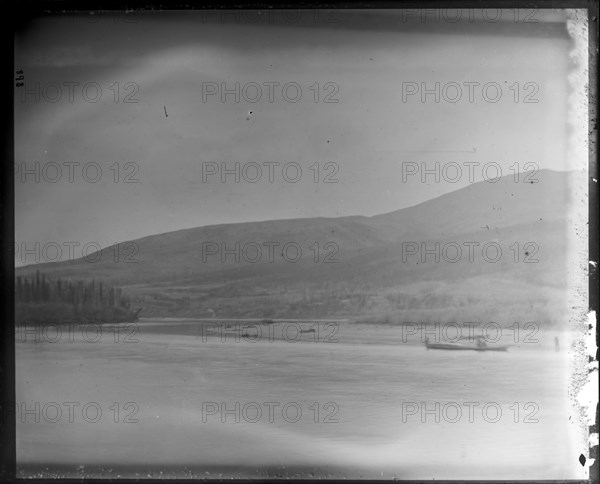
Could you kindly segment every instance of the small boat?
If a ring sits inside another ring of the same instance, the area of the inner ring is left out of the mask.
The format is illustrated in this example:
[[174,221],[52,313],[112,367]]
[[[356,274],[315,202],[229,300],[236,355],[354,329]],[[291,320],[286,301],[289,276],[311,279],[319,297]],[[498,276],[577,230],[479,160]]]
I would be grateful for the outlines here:
[[507,351],[509,346],[510,345],[490,346],[489,347],[482,336],[477,336],[473,338],[461,338],[462,341],[454,342],[434,343],[430,343],[428,338],[425,339],[425,344],[427,349],[456,350],[490,351]]

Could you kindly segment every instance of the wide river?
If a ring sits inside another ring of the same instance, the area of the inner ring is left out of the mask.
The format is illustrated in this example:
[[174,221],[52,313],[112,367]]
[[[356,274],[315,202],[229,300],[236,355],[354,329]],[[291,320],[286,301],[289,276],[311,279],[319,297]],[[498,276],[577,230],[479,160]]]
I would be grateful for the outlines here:
[[264,477],[416,479],[584,479],[578,459],[586,439],[577,426],[568,396],[570,357],[566,335],[559,335],[560,352],[554,346],[555,334],[541,332],[526,342],[527,332],[504,334],[501,342],[514,344],[507,352],[426,350],[420,334],[391,326],[360,325],[340,322],[335,325],[283,323],[259,335],[255,327],[237,330],[233,324],[154,319],[123,327],[102,326],[102,332],[43,328],[17,333],[17,459],[20,476],[121,477]]

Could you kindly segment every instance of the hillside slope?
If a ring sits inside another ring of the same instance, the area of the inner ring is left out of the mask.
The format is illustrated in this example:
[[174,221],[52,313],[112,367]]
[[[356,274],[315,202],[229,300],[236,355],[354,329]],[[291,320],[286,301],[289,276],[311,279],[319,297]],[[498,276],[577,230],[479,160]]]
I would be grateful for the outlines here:
[[[569,209],[569,184],[573,182],[573,174],[543,170],[534,175],[538,183],[515,182],[511,174],[495,183],[480,182],[412,207],[371,217],[311,218],[208,226],[150,236],[105,249],[97,262],[78,260],[18,268],[16,273],[26,275],[38,268],[52,278],[103,279],[120,285],[144,308],[144,315],[250,317],[334,317],[411,319],[467,318],[546,319],[552,324],[559,324],[566,311],[564,297]],[[423,256],[423,247],[431,251]]]

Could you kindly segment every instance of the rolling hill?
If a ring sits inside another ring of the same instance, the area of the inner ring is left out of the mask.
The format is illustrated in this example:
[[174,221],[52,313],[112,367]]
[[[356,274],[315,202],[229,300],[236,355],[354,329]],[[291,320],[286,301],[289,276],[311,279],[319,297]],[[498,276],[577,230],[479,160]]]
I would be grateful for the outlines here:
[[566,281],[564,277],[567,266],[570,193],[575,174],[545,170],[536,173],[537,183],[515,182],[511,174],[495,183],[479,182],[415,206],[370,217],[310,218],[207,226],[154,235],[110,247],[85,259],[18,267],[16,275],[30,275],[38,269],[52,278],[101,279],[121,286],[137,305],[145,307],[142,316],[202,317],[282,317],[309,318],[346,317],[363,320],[418,321],[462,320],[539,321],[558,326],[566,316]]

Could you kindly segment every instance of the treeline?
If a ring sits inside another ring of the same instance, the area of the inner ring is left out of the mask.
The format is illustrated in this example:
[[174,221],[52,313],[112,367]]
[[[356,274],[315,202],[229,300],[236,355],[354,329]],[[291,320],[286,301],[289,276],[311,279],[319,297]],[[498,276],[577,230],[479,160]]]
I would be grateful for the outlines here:
[[15,282],[15,298],[17,323],[40,322],[60,322],[69,321],[102,323],[107,322],[122,322],[135,320],[139,311],[132,311],[130,298],[123,295],[120,287],[108,285],[94,279],[90,281],[54,280],[36,270],[35,277],[30,278],[18,276]]
[[26,303],[55,302],[62,302],[77,306],[90,305],[94,307],[104,306],[129,308],[131,304],[130,299],[122,295],[121,287],[107,286],[100,282],[96,282],[93,278],[90,282],[78,281],[63,281],[59,278],[55,281],[46,278],[45,274],[36,271],[35,277],[30,280],[20,277],[16,278],[15,294],[17,302]]

